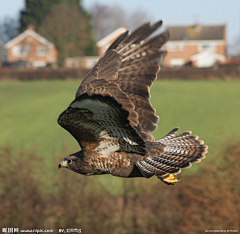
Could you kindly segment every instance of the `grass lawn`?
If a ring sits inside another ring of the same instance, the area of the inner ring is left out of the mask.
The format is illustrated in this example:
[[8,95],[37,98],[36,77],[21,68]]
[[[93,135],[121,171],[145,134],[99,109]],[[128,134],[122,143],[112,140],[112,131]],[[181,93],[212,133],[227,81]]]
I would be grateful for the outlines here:
[[[71,135],[57,124],[57,119],[60,113],[65,110],[73,99],[81,81],[64,81],[2,82],[0,84],[0,117],[1,121],[0,130],[0,146],[10,146],[17,150],[21,148],[28,149],[32,149],[42,158],[47,159],[49,168],[56,167],[56,158],[62,161],[63,153],[68,154],[75,152],[79,149],[78,144]],[[215,157],[221,152],[231,139],[240,138],[240,81],[156,81],[151,90],[151,101],[160,118],[159,127],[153,134],[157,140],[166,134],[176,126],[181,127],[179,132],[190,130],[201,139],[209,146],[209,152],[207,155],[207,159],[213,162]],[[98,180],[108,181],[107,177],[103,176]],[[193,169],[189,169],[190,174]]]

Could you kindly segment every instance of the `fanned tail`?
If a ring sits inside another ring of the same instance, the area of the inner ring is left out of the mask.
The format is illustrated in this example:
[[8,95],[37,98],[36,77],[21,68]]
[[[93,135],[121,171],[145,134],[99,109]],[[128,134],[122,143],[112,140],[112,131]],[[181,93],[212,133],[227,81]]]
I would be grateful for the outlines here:
[[192,163],[198,163],[204,158],[207,151],[208,146],[206,146],[202,140],[198,140],[198,136],[191,136],[191,132],[187,131],[178,135],[175,134],[179,128],[175,128],[170,132],[166,136],[155,142],[151,142],[148,146],[150,148],[157,148],[158,144],[165,145],[164,151],[162,154],[162,150],[158,151],[157,150],[150,152],[150,157],[136,163],[137,166],[145,178],[149,178],[155,175],[159,177],[163,177],[169,174],[177,174],[181,172],[181,168],[187,168],[191,167]]

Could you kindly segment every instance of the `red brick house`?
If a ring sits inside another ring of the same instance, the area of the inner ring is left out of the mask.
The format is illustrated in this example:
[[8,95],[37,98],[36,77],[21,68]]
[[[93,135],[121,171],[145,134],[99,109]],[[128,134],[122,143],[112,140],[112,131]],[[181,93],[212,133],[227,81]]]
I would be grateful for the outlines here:
[[164,65],[169,67],[178,66],[183,66],[187,64],[197,67],[211,67],[218,63],[226,63],[226,25],[214,26],[204,26],[197,24],[193,26],[172,26],[166,27],[170,34],[170,40],[166,44],[165,49],[169,52],[164,61]]
[[50,42],[46,39],[34,31],[33,27],[29,26],[25,31],[7,43],[6,42],[5,47],[6,53],[5,62],[10,63],[15,63],[20,61],[25,62],[26,66],[33,68],[44,67],[48,65],[52,65],[56,64],[57,60],[57,51],[53,43]]

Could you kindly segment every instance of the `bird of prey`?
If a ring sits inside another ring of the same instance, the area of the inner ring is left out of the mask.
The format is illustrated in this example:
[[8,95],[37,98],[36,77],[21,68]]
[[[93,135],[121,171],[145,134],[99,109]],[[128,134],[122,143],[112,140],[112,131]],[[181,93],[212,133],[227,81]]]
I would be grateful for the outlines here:
[[168,39],[170,35],[167,31],[149,38],[152,33],[162,25],[162,20],[154,24],[146,23],[130,34],[128,31],[119,36],[111,45],[100,59],[94,68],[86,75],[77,91],[75,99],[63,113],[58,117],[58,123],[74,137],[81,147],[81,151],[72,154],[64,158],[58,168],[66,168],[83,175],[91,175],[110,174],[114,176],[129,178],[134,177],[142,177],[149,178],[155,175],[167,184],[173,184],[179,181],[177,174],[184,168],[190,167],[192,163],[200,162],[207,152],[207,146],[189,131],[176,135],[179,128],[175,128],[157,142],[151,134],[152,131],[156,130],[159,119],[155,114],[155,110],[150,103],[150,88],[156,78],[163,60],[167,52],[160,49]]

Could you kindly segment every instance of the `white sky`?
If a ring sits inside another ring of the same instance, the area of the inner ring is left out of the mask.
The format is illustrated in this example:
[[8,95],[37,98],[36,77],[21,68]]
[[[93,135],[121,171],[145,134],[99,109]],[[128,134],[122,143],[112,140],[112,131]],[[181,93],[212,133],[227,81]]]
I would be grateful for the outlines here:
[[[227,24],[227,39],[230,44],[234,43],[240,36],[240,0],[170,0],[127,0],[82,0],[83,4],[87,10],[96,2],[108,5],[112,5],[116,4],[122,7],[128,12],[135,11],[139,9],[146,11],[155,21],[162,19],[165,25],[192,25],[197,21],[201,24],[209,25],[220,24]],[[25,0],[0,0],[0,19],[6,16],[12,16],[10,17],[18,16],[20,10],[24,8]]]

